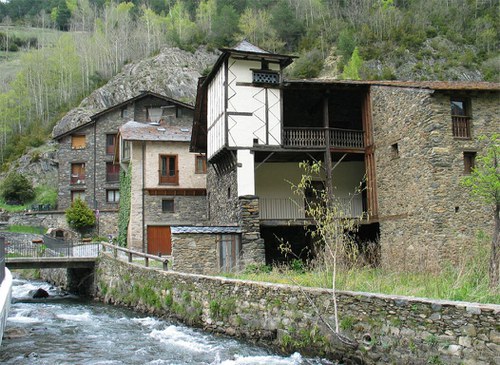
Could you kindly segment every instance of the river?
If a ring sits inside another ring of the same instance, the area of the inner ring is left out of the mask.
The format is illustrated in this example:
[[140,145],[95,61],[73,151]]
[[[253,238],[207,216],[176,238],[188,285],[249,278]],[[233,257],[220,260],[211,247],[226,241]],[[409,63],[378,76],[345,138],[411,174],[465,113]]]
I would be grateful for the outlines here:
[[[248,364],[284,365],[325,364],[325,360],[303,358],[300,354],[296,353],[288,357],[275,354],[266,349],[234,339],[210,334],[169,321],[140,315],[125,308],[117,307],[79,298],[60,291],[47,283],[14,279],[13,288],[13,302],[7,324],[7,330],[11,338],[4,338],[0,350],[0,364],[79,364],[152,364],[156,365],[207,364],[213,365]],[[50,298],[37,300],[30,299],[29,291],[42,288],[49,292]]]

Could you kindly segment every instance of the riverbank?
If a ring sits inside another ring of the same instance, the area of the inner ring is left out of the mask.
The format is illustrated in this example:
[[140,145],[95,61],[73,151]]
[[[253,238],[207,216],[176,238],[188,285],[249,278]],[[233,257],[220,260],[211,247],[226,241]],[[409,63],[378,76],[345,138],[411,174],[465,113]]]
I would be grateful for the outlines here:
[[422,364],[435,363],[458,364],[483,364],[498,363],[500,359],[499,305],[492,305],[351,292],[338,292],[339,324],[343,337],[339,339],[325,323],[334,324],[334,311],[331,291],[326,289],[304,288],[294,286],[254,282],[162,271],[141,267],[118,261],[107,255],[101,255],[97,266],[95,278],[96,298],[105,302],[129,306],[138,311],[177,318],[187,324],[215,332],[258,341],[290,353],[297,352],[314,356],[319,355],[349,363],[382,364],[392,363],[403,364]]

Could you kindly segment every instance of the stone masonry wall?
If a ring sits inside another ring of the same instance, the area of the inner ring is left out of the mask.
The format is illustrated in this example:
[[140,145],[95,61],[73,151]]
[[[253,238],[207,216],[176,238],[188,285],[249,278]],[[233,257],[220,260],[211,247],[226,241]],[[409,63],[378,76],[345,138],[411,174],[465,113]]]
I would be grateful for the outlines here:
[[203,274],[211,274],[219,272],[217,256],[217,234],[177,234],[172,236],[172,250],[173,264],[172,269],[176,271]]
[[453,138],[452,133],[450,109],[450,95],[428,90],[375,86],[371,88],[374,138],[376,145],[375,153],[380,225],[380,239],[382,254],[382,264],[404,270],[424,270],[437,271],[447,262],[456,263],[469,253],[479,230],[489,233],[492,226],[493,211],[473,201],[466,189],[460,186],[460,181],[464,175],[463,151],[475,151],[479,154],[482,147],[476,136],[498,132],[498,93],[478,93],[471,95],[473,134],[472,140],[461,140]]
[[265,264],[265,248],[264,241],[260,235],[260,229],[259,198],[256,196],[241,196],[239,199],[239,220],[242,230],[241,242],[242,244],[242,260],[244,265],[253,264]]
[[237,191],[237,181],[236,168],[224,175],[217,175],[211,164],[207,164],[207,192],[209,192],[208,201],[209,218],[210,225],[221,226],[236,225],[238,222],[238,215],[239,209]]
[[[42,212],[36,213],[23,213],[13,214],[10,218],[8,222],[11,225],[24,225],[51,228],[61,228],[67,230],[71,230],[68,226],[64,212],[52,212],[48,213]],[[118,233],[118,215],[116,211],[100,211],[99,224],[99,236],[106,237],[104,236],[111,235],[116,237]],[[95,227],[95,232],[97,235],[97,227]]]
[[[145,210],[144,208],[146,225],[202,225],[206,223],[207,212],[206,211],[206,196],[156,196],[147,194],[144,196],[145,202]],[[172,213],[162,211],[162,200],[166,200],[174,200],[174,212]]]
[[106,302],[130,306],[144,312],[175,317],[188,324],[228,335],[259,340],[288,352],[298,351],[304,354],[341,360],[344,364],[403,364],[422,365],[431,363],[481,365],[500,363],[500,330],[498,322],[500,306],[351,292],[337,292],[340,328],[342,335],[347,337],[354,346],[349,346],[339,340],[326,326],[322,319],[334,327],[334,310],[331,290],[236,280],[145,268],[115,260],[105,254],[99,260],[96,271],[96,297]]

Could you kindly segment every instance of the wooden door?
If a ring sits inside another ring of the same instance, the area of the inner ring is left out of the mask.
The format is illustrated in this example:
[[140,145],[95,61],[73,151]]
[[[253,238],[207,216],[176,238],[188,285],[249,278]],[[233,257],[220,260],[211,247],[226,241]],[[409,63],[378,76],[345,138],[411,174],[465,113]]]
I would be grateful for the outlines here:
[[170,226],[148,226],[147,231],[147,251],[149,254],[156,255],[160,254],[165,255],[171,255],[171,231]]

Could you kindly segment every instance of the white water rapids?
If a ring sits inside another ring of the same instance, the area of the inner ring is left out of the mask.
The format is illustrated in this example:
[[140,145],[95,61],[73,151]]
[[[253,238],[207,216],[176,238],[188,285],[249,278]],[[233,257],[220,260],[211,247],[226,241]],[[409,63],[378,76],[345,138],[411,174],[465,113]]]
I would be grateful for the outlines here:
[[[297,353],[287,356],[272,354],[269,350],[227,337],[217,336],[168,321],[149,317],[145,317],[126,309],[77,298],[59,291],[46,283],[15,279],[13,289],[13,302],[7,324],[7,332],[0,348],[0,364],[79,364],[133,364],[176,365],[193,364],[222,365],[283,365],[326,364],[326,360],[306,359]],[[42,288],[49,292],[50,298],[34,300],[29,298],[29,291]]]

